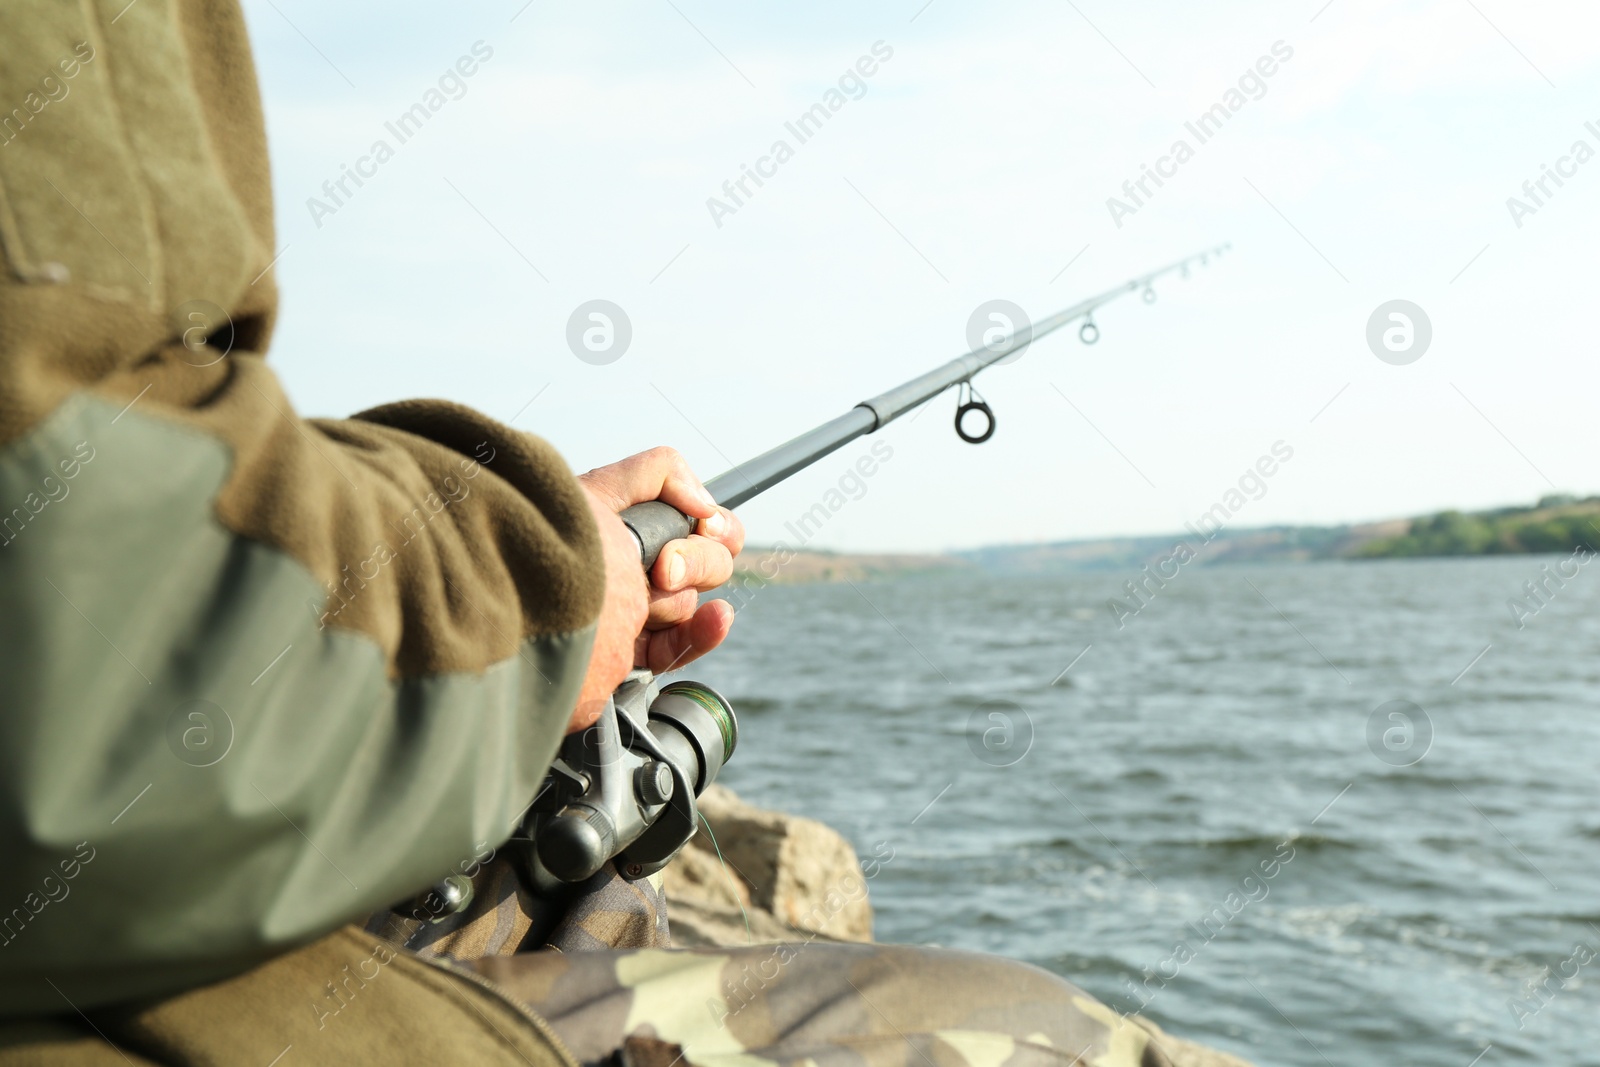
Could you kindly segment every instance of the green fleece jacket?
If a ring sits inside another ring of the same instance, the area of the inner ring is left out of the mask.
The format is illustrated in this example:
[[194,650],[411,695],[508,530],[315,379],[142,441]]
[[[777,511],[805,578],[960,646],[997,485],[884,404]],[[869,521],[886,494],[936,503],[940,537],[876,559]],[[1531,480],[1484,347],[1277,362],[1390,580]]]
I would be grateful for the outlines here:
[[0,9],[0,802],[0,1017],[29,1021],[188,990],[246,972],[417,891],[505,838],[543,776],[577,695],[604,589],[598,534],[576,481],[549,445],[451,403],[416,401],[381,407],[345,421],[307,421],[295,413],[265,358],[277,305],[270,189],[261,111],[243,20],[234,0],[19,0]]

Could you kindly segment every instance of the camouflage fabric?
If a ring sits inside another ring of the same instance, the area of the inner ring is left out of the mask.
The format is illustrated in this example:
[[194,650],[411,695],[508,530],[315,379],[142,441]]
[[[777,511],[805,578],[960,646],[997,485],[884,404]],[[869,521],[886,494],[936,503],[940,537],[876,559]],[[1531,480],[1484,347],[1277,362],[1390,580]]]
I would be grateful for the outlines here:
[[616,948],[665,948],[671,945],[667,904],[660,874],[630,882],[619,877],[608,867],[581,886],[552,929],[543,938],[544,947],[567,952],[585,952]]
[[542,1016],[581,1063],[614,1067],[752,1067],[808,1062],[809,1067],[906,1067],[921,1061],[932,1067],[1072,1067],[1170,1067],[1154,1035],[1057,977],[1036,968],[996,957],[936,949],[814,941],[729,948],[668,950],[667,908],[658,877],[629,883],[608,868],[558,900],[536,897],[519,882],[513,862],[493,854],[471,869],[475,900],[465,912],[434,924],[420,909],[375,914],[365,928],[421,956],[431,957],[488,980],[504,994]]
[[468,909],[437,921],[421,903],[402,911],[382,911],[370,917],[364,929],[419,955],[454,962],[544,948],[570,952],[623,948],[664,948],[671,945],[666,903],[659,875],[631,882],[621,878],[609,864],[593,877],[558,898],[538,897],[525,887],[510,859],[492,852],[465,871],[473,880],[474,896]]
[[1171,1067],[1153,1035],[1065,981],[1038,968],[994,957],[948,950],[880,945],[801,943],[712,949],[600,951],[569,954],[542,952],[490,957],[459,965],[487,979],[543,1017],[581,1064],[629,1067],[764,1067],[803,1063],[813,1067],[977,1067]]

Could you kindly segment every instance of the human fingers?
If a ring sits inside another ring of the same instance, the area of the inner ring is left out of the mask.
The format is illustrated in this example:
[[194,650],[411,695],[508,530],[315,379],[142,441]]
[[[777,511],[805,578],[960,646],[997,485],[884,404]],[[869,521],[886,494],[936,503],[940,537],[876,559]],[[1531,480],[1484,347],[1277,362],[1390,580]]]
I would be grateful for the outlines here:
[[741,520],[728,509],[719,507],[717,511],[699,522],[696,533],[721,543],[732,556],[736,556],[743,550],[745,539],[745,530]]
[[[667,592],[651,587],[647,618],[641,633],[660,630],[688,621],[695,613],[700,601],[698,592],[691,588],[676,592]],[[642,664],[636,657],[636,666]]]
[[716,504],[678,450],[663,446],[651,449],[620,461],[590,471],[579,477],[611,505],[613,510],[620,511],[634,504],[660,499],[695,519],[707,518],[716,512]]
[[646,632],[643,662],[653,673],[662,674],[679,668],[712,650],[722,643],[731,629],[735,613],[731,604],[721,599],[704,602],[689,620],[665,629]]
[[669,542],[664,546],[651,571],[651,582],[653,589],[669,592],[676,592],[687,589],[706,591],[716,588],[730,579],[733,571],[733,555],[723,542],[697,534]]

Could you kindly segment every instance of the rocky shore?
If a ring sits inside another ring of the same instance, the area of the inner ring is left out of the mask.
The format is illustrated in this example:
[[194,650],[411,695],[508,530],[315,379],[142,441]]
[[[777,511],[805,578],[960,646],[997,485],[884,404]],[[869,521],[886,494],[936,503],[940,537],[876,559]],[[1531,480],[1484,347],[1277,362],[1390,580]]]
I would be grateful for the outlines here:
[[[728,946],[814,939],[864,942],[873,940],[873,915],[868,888],[877,861],[869,857],[864,865],[842,835],[818,821],[753,807],[723,787],[712,785],[699,804],[721,850],[721,862],[708,835],[701,832],[664,873],[673,941],[679,947]],[[1245,1060],[1175,1037],[1140,1016],[1128,1017],[1149,1032],[1176,1067],[1252,1067]]]

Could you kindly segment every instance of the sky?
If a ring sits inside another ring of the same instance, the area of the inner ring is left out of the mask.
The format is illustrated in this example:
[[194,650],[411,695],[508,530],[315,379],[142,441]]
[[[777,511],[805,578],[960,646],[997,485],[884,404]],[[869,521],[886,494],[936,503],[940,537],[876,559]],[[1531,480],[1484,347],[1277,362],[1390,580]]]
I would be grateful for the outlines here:
[[[580,472],[659,443],[677,446],[706,479],[968,349],[968,321],[985,301],[1007,299],[1036,319],[1193,252],[1229,241],[1227,256],[1097,312],[1098,344],[1063,329],[977,379],[998,420],[992,441],[968,446],[953,434],[954,392],[887,428],[869,478],[851,474],[874,440],[858,441],[740,509],[752,543],[798,542],[786,528],[822,501],[830,515],[807,546],[856,551],[930,550],[1177,530],[1247,483],[1232,525],[1338,523],[1531,501],[1549,492],[1595,493],[1594,249],[1600,233],[1600,160],[1572,156],[1578,140],[1600,152],[1600,9],[1575,2],[1460,0],[976,4],[959,0],[763,5],[681,0],[557,4],[544,0],[395,5],[247,0],[273,159],[283,313],[270,357],[302,414],[339,415],[414,395],[455,399],[551,440]],[[1393,300],[1420,307],[1431,331],[1429,346],[1380,359],[1367,326]],[[599,355],[569,344],[569,320],[593,299],[622,308],[632,336]],[[786,127],[842,82],[841,106],[803,142]],[[437,107],[404,141],[386,127],[418,103]],[[1185,127],[1220,102],[1228,117],[1204,142]],[[1569,172],[1534,201],[1522,189],[1550,166]],[[733,200],[723,187],[758,165],[770,175]],[[1123,189],[1149,166],[1171,175],[1134,198]],[[334,197],[323,187],[358,165],[371,176]]]

